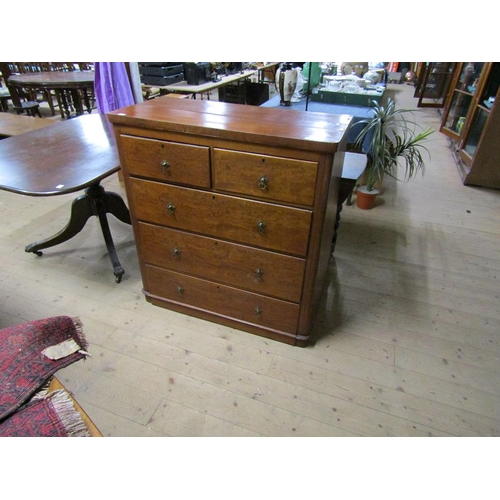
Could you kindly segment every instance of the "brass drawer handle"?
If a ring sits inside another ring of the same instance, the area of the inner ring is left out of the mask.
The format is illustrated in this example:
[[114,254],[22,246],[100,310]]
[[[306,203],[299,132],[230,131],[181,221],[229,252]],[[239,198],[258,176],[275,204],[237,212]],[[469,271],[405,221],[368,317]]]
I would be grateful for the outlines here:
[[174,257],[174,258],[179,259],[181,252],[177,247],[175,247],[172,252],[172,253]]
[[168,203],[167,208],[168,213],[172,215],[176,214],[175,213],[175,210],[176,208],[174,204],[170,203]]
[[269,179],[267,177],[263,176],[259,179],[258,186],[262,191],[267,190],[268,186]]
[[262,312],[263,312],[261,308],[258,305],[254,310],[255,315],[257,316],[261,316]]
[[177,292],[180,296],[181,295],[184,293],[184,288],[180,285],[178,285],[177,288]]
[[266,223],[262,220],[257,223],[257,231],[261,233],[265,232],[266,228]]
[[163,174],[167,174],[168,170],[170,167],[170,166],[169,162],[165,159],[164,158],[161,162],[161,167]]
[[258,280],[262,280],[263,278],[264,271],[260,268],[256,268],[254,272],[256,277]]

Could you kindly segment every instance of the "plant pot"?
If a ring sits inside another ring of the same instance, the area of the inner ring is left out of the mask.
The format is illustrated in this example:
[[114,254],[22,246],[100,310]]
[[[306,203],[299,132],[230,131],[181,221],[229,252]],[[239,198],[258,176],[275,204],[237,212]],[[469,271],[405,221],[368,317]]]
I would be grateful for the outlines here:
[[[383,186],[385,178],[385,174],[382,172],[375,181],[373,185],[373,188],[378,190],[379,194],[383,192],[384,188]],[[368,173],[365,168],[365,170],[359,179],[357,183],[361,186],[367,184],[368,180]]]
[[366,186],[359,186],[356,192],[356,203],[357,207],[361,209],[366,210],[372,209],[375,203],[376,198],[379,193],[379,190],[374,188],[370,191],[368,191]]

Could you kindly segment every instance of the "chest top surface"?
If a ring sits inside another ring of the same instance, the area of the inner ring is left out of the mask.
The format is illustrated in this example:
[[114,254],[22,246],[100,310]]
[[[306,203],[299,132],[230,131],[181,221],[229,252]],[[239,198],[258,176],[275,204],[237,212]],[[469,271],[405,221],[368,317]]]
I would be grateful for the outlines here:
[[333,115],[325,113],[267,108],[213,101],[174,99],[165,96],[117,110],[108,114],[109,121],[113,124],[198,135],[224,139],[250,141],[257,143],[296,148],[328,153],[335,153],[353,119],[350,115]]

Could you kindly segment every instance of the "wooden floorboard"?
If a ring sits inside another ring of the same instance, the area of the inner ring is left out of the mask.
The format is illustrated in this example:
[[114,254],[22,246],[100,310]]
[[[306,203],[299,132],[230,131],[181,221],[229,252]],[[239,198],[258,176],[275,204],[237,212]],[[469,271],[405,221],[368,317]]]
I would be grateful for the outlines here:
[[[116,284],[97,219],[92,221],[74,239],[44,252],[42,258],[24,252],[25,245],[58,232],[67,222],[73,196],[33,198],[0,191],[0,254],[0,327],[59,314],[81,317],[92,357],[64,369],[57,375],[105,436],[175,437],[192,436],[500,436],[500,191],[463,186],[445,137],[436,131],[429,142],[430,160],[424,175],[405,185],[389,179],[375,209],[367,211],[344,205],[335,253],[328,270],[328,279],[315,325],[312,345],[306,348],[293,347],[152,306],[144,300],[132,229],[110,216],[110,225],[125,272],[122,283]],[[391,85],[399,105],[415,109],[412,87],[407,85]],[[438,111],[426,109],[416,112],[417,122],[439,129]],[[105,180],[105,187],[126,196],[117,175]]]

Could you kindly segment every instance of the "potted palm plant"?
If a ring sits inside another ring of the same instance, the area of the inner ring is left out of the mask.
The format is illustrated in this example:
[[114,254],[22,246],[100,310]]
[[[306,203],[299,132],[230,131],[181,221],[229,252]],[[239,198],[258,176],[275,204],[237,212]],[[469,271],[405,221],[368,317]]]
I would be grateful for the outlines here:
[[[385,106],[373,100],[372,116],[357,123],[365,125],[356,138],[355,147],[364,150],[367,155],[367,164],[363,178],[365,183],[357,188],[357,207],[365,209],[372,208],[380,191],[374,186],[381,183],[386,175],[402,181],[408,181],[425,167],[422,151],[428,152],[423,143],[433,131],[431,128],[417,133],[418,125],[413,121],[408,119],[406,115],[414,111],[407,109],[397,108],[394,101],[389,99]],[[402,177],[397,174],[398,165],[404,169],[404,176]]]

